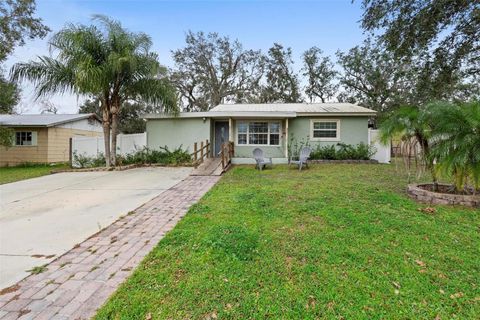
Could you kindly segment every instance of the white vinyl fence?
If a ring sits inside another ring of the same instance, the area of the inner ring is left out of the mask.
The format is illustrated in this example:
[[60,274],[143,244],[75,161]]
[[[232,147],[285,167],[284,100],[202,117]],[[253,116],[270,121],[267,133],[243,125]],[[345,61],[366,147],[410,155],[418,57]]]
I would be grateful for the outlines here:
[[[72,138],[71,154],[72,164],[73,168],[79,165],[75,163],[75,159],[74,155],[90,157],[97,157],[102,154],[105,154],[104,137],[90,137],[76,136]],[[146,133],[140,133],[138,134],[119,134],[117,137],[117,155],[123,155],[130,154],[142,149],[146,146]]]
[[379,135],[379,130],[368,129],[368,143],[374,147],[376,151],[375,153],[372,157],[372,159],[376,160],[380,163],[390,163],[391,157],[391,145],[389,141],[385,146],[384,144],[380,142]]

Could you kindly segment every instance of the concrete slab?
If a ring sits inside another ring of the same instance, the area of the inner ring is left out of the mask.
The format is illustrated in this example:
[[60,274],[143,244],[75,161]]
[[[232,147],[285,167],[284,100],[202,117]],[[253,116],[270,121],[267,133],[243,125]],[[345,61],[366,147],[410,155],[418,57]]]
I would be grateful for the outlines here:
[[109,225],[121,216],[143,204],[187,177],[191,173],[191,168],[139,168],[123,171],[61,173],[8,184],[0,185],[0,288],[4,288],[17,282],[29,274],[27,270],[51,261],[101,229]]

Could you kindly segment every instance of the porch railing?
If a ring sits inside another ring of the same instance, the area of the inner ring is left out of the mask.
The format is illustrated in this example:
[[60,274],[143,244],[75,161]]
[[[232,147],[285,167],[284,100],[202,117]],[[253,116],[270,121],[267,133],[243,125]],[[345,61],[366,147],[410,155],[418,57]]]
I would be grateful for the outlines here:
[[196,141],[194,144],[194,151],[191,155],[193,160],[193,164],[195,168],[199,166],[204,160],[204,158],[208,158],[210,154],[210,151],[211,145],[208,139],[205,142],[203,141],[200,142],[200,147],[198,147],[198,143]]
[[226,169],[231,163],[234,153],[234,143],[230,141],[231,142],[226,142],[221,145],[221,149],[219,153],[221,160],[222,169],[225,171]]

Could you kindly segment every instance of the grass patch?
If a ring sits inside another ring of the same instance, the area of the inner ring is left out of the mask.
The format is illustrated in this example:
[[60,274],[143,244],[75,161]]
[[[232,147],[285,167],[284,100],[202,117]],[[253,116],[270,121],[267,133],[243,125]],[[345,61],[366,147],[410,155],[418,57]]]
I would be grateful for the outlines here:
[[435,210],[421,210],[429,207],[410,200],[405,193],[407,177],[392,165],[324,164],[302,171],[280,166],[260,172],[246,166],[235,167],[165,236],[131,276],[99,311],[96,319],[196,319],[212,318],[225,319],[425,319],[476,318],[480,312],[480,211],[461,207],[434,206]]
[[48,270],[47,266],[45,265],[41,265],[43,266],[37,266],[32,268],[32,269],[26,271],[29,272],[31,272],[29,273],[36,275],[34,274],[39,274],[44,272]]
[[47,164],[26,164],[13,167],[0,167],[0,184],[4,184],[27,179],[38,177],[50,174],[52,170],[57,169],[66,169],[70,167],[66,164],[49,165]]

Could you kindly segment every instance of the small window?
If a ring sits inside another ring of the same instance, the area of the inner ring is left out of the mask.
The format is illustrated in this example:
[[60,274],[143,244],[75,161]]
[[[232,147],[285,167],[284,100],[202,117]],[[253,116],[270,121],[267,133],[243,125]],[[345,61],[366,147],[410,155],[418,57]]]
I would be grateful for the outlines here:
[[32,131],[27,132],[23,131],[21,132],[16,132],[15,135],[15,145],[18,146],[31,146],[36,145],[36,132],[30,132]]
[[280,124],[277,122],[272,122],[269,124],[270,128],[270,145],[279,145],[280,143]]
[[311,134],[312,140],[322,140],[327,141],[340,140],[339,127],[339,120],[312,120],[312,130]]
[[239,122],[237,126],[238,134],[238,144],[247,144],[248,128],[248,123],[243,122]]
[[280,122],[267,122],[253,121],[251,122],[237,122],[237,144],[242,145],[280,145]]

